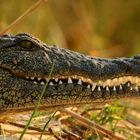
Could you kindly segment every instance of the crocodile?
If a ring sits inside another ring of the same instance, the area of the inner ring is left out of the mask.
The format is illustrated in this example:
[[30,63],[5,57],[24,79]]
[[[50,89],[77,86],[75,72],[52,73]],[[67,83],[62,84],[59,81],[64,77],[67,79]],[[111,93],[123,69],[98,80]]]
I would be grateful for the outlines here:
[[[8,111],[11,112],[29,111],[33,109],[44,86],[48,80],[48,85],[42,98],[40,103],[39,109],[48,108],[62,107],[85,104],[103,103],[107,101],[111,101],[115,99],[124,98],[138,97],[140,93],[140,55],[137,55],[130,58],[121,57],[112,59],[106,58],[101,58],[89,56],[63,48],[59,48],[54,45],[47,45],[32,35],[24,33],[20,33],[15,35],[8,34],[0,36],[0,112],[4,112]],[[50,79],[47,77],[50,73],[53,63],[54,63],[52,74]]]

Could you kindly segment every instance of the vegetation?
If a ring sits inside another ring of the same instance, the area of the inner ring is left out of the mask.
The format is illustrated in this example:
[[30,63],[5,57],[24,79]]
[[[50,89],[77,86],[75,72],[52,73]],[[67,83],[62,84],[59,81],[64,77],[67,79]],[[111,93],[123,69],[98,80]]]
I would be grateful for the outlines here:
[[[140,50],[140,2],[139,0],[128,1],[122,0],[116,0],[118,1],[110,0],[107,1],[103,0],[87,0],[89,1],[81,0],[60,0],[62,1],[55,0],[34,0],[26,1],[20,0],[9,1],[1,0],[0,5],[1,12],[0,13],[0,28],[1,34],[11,23],[15,22],[5,33],[15,34],[21,32],[27,32],[36,36],[49,44],[53,44],[76,51],[95,56],[102,57],[108,57],[131,56],[135,54],[139,54]],[[127,139],[133,140],[140,139],[140,107],[139,100],[133,99],[135,100],[128,100],[116,102],[112,104],[107,104],[104,106],[94,106],[84,105],[83,107],[73,108],[69,110],[61,110],[57,111],[51,121],[52,112],[47,112],[37,113],[33,120],[29,129],[25,135],[25,138],[39,139],[46,122],[49,122],[43,134],[42,139],[73,139],[77,140],[82,139],[92,140],[96,139],[100,140],[101,139],[107,140],[108,139],[116,139],[120,140]],[[11,137],[19,137],[22,132],[22,128],[24,128],[26,123],[29,118],[29,114],[18,115],[15,121],[15,116],[6,120],[2,125],[2,132],[5,136],[11,134]],[[19,18],[17,24],[15,21],[18,17]],[[77,113],[77,114],[72,113],[71,110]]]

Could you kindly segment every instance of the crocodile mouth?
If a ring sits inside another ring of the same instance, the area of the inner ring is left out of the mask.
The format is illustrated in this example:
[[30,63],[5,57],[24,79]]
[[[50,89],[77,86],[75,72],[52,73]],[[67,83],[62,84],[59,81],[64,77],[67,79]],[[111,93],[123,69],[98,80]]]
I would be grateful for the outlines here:
[[[113,95],[113,93],[119,93],[123,95],[125,95],[125,93],[138,93],[139,96],[140,88],[140,77],[136,76],[123,76],[115,78],[105,80],[101,80],[95,81],[91,80],[91,79],[76,75],[68,76],[61,76],[56,78],[52,77],[49,79],[48,80],[48,76],[44,75],[45,76],[40,76],[39,74],[35,74],[38,76],[33,75],[33,73],[31,74],[27,74],[23,72],[16,71],[12,71],[5,68],[4,69],[8,71],[13,75],[20,78],[20,79],[24,79],[26,81],[33,83],[33,85],[45,85],[48,81],[48,86],[57,86],[65,84],[65,85],[68,84],[79,85],[83,87],[85,90],[85,88],[90,90],[91,92],[96,93],[101,93],[101,96],[106,96],[105,94],[109,93],[109,95]],[[100,79],[102,79],[101,77]]]
[[80,85],[92,91],[93,92],[111,92],[109,93],[116,92],[124,92],[122,93],[129,92],[135,92],[139,93],[140,87],[140,78],[137,76],[125,76],[117,78],[104,80],[94,81],[93,81],[90,79],[83,77],[75,75],[73,76],[63,76],[59,78],[50,78],[52,79],[37,77],[32,77],[26,76],[25,79],[32,82],[32,83],[36,85],[36,84],[45,85],[48,80],[48,86],[53,86],[65,84],[69,84]]

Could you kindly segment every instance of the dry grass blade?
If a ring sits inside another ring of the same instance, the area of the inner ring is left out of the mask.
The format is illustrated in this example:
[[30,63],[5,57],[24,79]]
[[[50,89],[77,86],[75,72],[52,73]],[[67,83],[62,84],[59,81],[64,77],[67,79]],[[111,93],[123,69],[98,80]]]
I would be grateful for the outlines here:
[[62,131],[67,134],[74,137],[75,138],[80,139],[78,140],[82,140],[82,137],[79,136],[63,128],[62,127]]
[[[20,128],[24,128],[26,126],[23,124],[21,124],[13,122],[7,121],[8,122],[4,122],[4,124],[9,124]],[[34,126],[29,126],[28,129],[30,130],[39,131],[37,132],[42,132],[42,129],[39,128]]]
[[94,123],[94,122],[87,119],[69,110],[62,108],[64,109],[60,109],[61,112],[64,112],[72,116],[77,119],[79,123],[85,124],[86,126],[94,131],[95,131],[95,127],[96,129],[96,131],[101,134],[104,135],[104,136],[109,138],[113,140],[125,140],[125,138],[114,134],[110,131],[105,129],[105,128],[102,127]]
[[50,127],[49,129],[50,133],[54,136],[53,137],[57,139],[58,140],[62,140],[62,138],[60,138],[55,134],[54,133],[52,129]]
[[[4,131],[9,133],[12,134],[21,134],[22,132],[23,131],[12,130],[4,129]],[[41,132],[26,132],[26,134],[35,135],[41,135]],[[44,132],[44,135],[51,135],[51,133],[49,132]]]
[[43,2],[48,1],[46,0],[39,0],[30,7],[28,8],[30,9],[28,9],[21,15],[8,26],[7,28],[0,32],[0,36],[4,34],[5,33],[10,30],[16,25],[25,17],[31,13],[33,11]]
[[39,139],[41,140],[42,139],[42,135],[43,135],[47,126],[56,113],[58,111],[55,111],[51,117],[49,119],[44,126],[41,134]]

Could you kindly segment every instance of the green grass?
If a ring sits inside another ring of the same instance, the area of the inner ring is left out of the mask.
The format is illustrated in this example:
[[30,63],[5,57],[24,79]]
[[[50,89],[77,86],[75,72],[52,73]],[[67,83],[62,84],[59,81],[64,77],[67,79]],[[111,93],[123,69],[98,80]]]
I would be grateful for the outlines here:
[[[43,88],[41,93],[36,104],[32,114],[28,121],[27,122],[27,123],[20,136],[19,140],[23,140],[22,139],[28,128],[31,122],[37,111],[40,104],[42,98],[48,85],[50,79],[53,71],[54,65],[54,63],[53,63],[49,74],[48,79],[46,83]],[[45,127],[49,122],[49,120],[48,123],[46,123]],[[44,131],[44,130],[46,127],[42,130]]]

